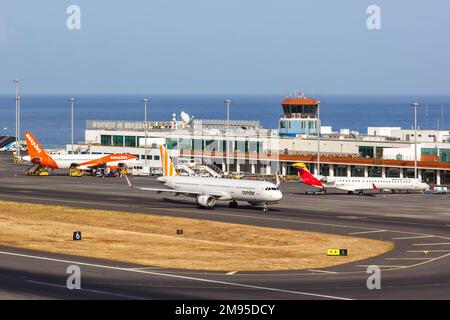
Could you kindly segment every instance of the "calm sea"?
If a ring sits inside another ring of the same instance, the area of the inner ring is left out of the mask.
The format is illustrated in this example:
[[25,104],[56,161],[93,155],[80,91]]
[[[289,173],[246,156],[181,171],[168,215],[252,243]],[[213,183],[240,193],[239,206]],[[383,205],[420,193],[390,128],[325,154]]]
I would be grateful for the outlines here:
[[[321,101],[321,116],[323,125],[332,126],[334,131],[344,127],[366,134],[368,126],[399,126],[405,128],[411,128],[413,124],[413,113],[409,103],[417,100],[423,104],[418,113],[419,127],[436,129],[438,125],[442,127],[441,113],[443,104],[444,117],[443,128],[450,129],[450,96],[365,96],[337,95],[320,95],[314,97]],[[21,131],[31,130],[46,148],[63,148],[70,140],[70,108],[67,96],[23,95],[21,106]],[[142,96],[124,95],[84,95],[76,97],[75,112],[75,141],[84,141],[85,119],[105,120],[143,120],[144,110]],[[179,114],[182,110],[198,119],[226,119],[226,107],[223,102],[226,96],[222,95],[152,95],[148,111],[148,120],[170,120],[173,113]],[[231,109],[231,119],[259,120],[265,128],[278,128],[278,122],[281,112],[280,104],[284,96],[280,95],[230,95],[233,102]],[[13,95],[2,95],[0,99],[0,135],[13,135],[15,130],[15,100]]]

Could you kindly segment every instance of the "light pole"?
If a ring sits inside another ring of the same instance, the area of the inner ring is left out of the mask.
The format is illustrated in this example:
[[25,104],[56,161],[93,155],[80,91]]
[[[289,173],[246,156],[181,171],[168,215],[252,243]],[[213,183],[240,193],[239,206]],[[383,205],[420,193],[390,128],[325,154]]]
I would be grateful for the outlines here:
[[417,109],[420,105],[421,104],[417,102],[413,102],[411,105],[414,109],[414,135],[415,139],[414,144],[414,176],[417,180]]
[[71,110],[71,153],[74,154],[74,106],[75,98],[72,97],[67,100],[70,102]]
[[147,147],[147,108],[149,101],[148,97],[143,99],[144,105],[144,123],[145,137],[144,148],[145,166],[148,166]]
[[20,154],[20,99],[18,89],[19,91],[19,80],[16,79],[12,81],[15,85],[16,97],[15,95],[16,107],[16,129],[15,133],[16,149],[16,156],[18,161]]
[[321,128],[320,115],[320,101],[317,101],[317,129],[316,127],[317,133],[317,146],[318,144],[317,151],[317,174],[320,175],[320,132]]
[[226,150],[227,154],[226,161],[227,175],[229,175],[229,136],[230,118],[230,104],[232,103],[231,99],[227,99],[223,102],[227,105],[227,139]]

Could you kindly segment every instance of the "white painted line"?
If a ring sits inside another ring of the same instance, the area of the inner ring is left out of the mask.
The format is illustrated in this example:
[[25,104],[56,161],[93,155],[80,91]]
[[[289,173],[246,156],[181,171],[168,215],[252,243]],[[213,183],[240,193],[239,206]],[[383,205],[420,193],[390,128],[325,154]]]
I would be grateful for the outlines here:
[[447,243],[428,243],[414,244],[411,245],[415,246],[427,246],[442,245],[450,245],[450,242],[445,242]]
[[358,235],[363,234],[378,233],[385,232],[388,230],[372,230],[368,231],[364,231],[358,232],[347,233],[350,235]]
[[[404,266],[406,265],[386,265],[372,264],[375,265],[381,268],[402,268],[409,267],[408,265]],[[372,265],[356,265],[356,267],[361,267],[366,268]]]
[[334,274],[338,274],[338,272],[330,271],[323,270],[319,270],[309,269],[311,270],[307,270],[307,271],[319,273]]
[[450,250],[409,250],[406,252],[415,253],[422,253],[426,252],[431,253],[448,252],[450,252]]
[[[127,295],[112,293],[103,291],[88,289],[81,288],[76,290],[83,291],[98,294],[114,296],[121,298],[124,298],[138,300],[145,300],[145,298]],[[42,285],[50,286],[53,287],[57,287],[69,290],[66,286],[51,283],[36,281],[31,280],[27,280],[26,282],[31,283]]]
[[225,274],[227,275],[233,275],[237,273],[239,271],[231,271],[227,273]]
[[169,274],[158,272],[154,272],[143,270],[133,270],[129,268],[124,268],[104,265],[87,263],[78,261],[74,261],[51,258],[39,256],[22,254],[14,253],[12,252],[0,251],[0,254],[25,258],[69,264],[75,264],[81,266],[86,266],[105,269],[128,272],[171,278],[194,281],[238,287],[267,291],[300,295],[330,299],[343,300],[354,300],[352,299],[343,297],[311,293],[307,292],[296,291],[267,287],[245,284],[223,281],[193,277]]
[[411,258],[413,257],[409,258],[405,258],[401,257],[403,258],[384,258],[387,260],[431,260],[434,258]]
[[427,238],[431,238],[436,236],[430,235],[423,235],[421,236],[416,236],[406,237],[394,238],[391,239],[395,240],[403,240],[414,239]]

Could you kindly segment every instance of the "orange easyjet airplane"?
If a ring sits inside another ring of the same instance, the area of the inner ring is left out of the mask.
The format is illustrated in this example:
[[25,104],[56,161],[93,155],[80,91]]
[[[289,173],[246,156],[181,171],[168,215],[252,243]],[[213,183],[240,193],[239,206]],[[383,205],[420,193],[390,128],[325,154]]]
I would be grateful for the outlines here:
[[84,154],[61,154],[49,155],[30,132],[24,132],[29,156],[22,157],[23,160],[42,167],[65,169],[71,169],[76,168],[82,170],[92,170],[101,167],[107,167],[111,169],[117,169],[120,164],[124,164],[129,165],[136,162],[136,156],[128,154],[110,154],[106,155]]

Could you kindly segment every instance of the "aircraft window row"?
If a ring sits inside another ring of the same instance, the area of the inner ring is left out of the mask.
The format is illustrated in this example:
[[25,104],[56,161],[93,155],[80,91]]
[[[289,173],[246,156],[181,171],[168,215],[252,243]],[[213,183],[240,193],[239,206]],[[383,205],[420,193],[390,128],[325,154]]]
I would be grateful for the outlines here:
[[[345,179],[341,181],[344,182],[355,182],[357,183],[362,181],[360,180]],[[383,182],[383,180],[377,179],[370,179],[366,181],[371,182],[375,183],[374,182],[378,183],[379,182]],[[407,181],[400,181],[396,180],[392,180],[389,182],[396,183],[407,183]]]
[[276,187],[267,187],[266,189],[265,187],[265,191],[273,191],[280,190],[280,188]]

